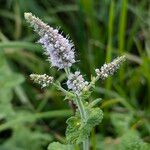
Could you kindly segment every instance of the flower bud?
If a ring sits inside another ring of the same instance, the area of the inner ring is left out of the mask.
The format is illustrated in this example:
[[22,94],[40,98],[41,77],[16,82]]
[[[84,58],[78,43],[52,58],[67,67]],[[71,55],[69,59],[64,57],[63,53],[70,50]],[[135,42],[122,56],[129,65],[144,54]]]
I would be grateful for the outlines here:
[[107,78],[109,76],[113,75],[119,68],[123,61],[124,63],[125,59],[125,55],[124,55],[120,57],[118,57],[115,59],[110,63],[106,64],[106,63],[99,69],[95,69],[95,71],[97,75],[98,76],[103,80]]
[[45,74],[41,75],[37,74],[31,74],[30,76],[31,80],[32,80],[36,83],[40,84],[42,88],[49,86],[53,81],[53,77],[49,76]]

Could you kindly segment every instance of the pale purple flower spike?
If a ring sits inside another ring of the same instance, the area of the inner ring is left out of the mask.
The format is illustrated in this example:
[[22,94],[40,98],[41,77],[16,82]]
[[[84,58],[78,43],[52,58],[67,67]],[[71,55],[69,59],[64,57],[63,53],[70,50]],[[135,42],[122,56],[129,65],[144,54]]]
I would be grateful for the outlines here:
[[30,13],[25,13],[25,18],[31,25],[34,29],[41,37],[38,43],[42,44],[43,48],[45,49],[45,53],[48,57],[48,59],[51,63],[51,65],[60,69],[71,67],[74,62],[75,64],[75,58],[74,47],[73,43],[68,40],[68,39],[64,37],[60,34],[59,34],[57,29],[54,29],[43,22],[38,18],[37,18]]

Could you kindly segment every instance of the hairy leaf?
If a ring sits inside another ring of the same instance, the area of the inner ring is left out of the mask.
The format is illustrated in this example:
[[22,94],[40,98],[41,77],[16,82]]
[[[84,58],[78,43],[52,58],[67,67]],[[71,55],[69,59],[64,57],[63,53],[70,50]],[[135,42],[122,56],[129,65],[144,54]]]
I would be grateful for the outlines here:
[[49,143],[48,150],[73,150],[73,146],[69,145],[65,145],[58,142],[54,142],[50,144]]
[[77,113],[75,116],[69,118],[67,121],[68,126],[66,130],[66,138],[68,143],[72,143],[73,144],[77,143],[77,144],[82,142],[83,141],[89,136],[92,129],[102,121],[103,115],[102,110],[99,108],[89,108],[91,109],[86,109],[87,117],[88,115],[87,121],[83,122],[83,121],[79,116]]

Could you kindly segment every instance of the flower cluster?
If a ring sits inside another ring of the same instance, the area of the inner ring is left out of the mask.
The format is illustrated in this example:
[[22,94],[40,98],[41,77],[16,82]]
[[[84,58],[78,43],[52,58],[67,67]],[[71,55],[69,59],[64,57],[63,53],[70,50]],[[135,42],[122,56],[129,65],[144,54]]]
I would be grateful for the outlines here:
[[88,84],[88,82],[84,80],[83,76],[81,75],[79,71],[76,71],[73,75],[72,73],[68,76],[68,80],[67,83],[68,89],[72,90],[73,91],[77,94],[79,94]]
[[38,18],[32,15],[32,13],[25,13],[25,18],[31,25],[34,29],[41,37],[39,41],[38,42],[42,45],[45,50],[45,53],[48,57],[48,59],[51,63],[51,65],[60,69],[67,68],[67,67],[71,67],[74,62],[75,64],[75,57],[74,50],[73,46],[74,47],[73,43],[68,40],[68,39],[64,37],[60,34],[59,34],[57,29],[54,29],[43,22]]
[[49,86],[53,81],[53,77],[49,76],[45,74],[41,75],[37,74],[31,74],[30,76],[31,80],[32,80],[36,83],[40,84],[42,88]]
[[95,71],[97,75],[98,76],[103,80],[107,78],[108,76],[112,75],[116,72],[117,68],[118,70],[120,66],[125,59],[125,56],[120,56],[122,57],[118,57],[115,59],[110,63],[106,64],[106,63],[99,69],[95,69]]

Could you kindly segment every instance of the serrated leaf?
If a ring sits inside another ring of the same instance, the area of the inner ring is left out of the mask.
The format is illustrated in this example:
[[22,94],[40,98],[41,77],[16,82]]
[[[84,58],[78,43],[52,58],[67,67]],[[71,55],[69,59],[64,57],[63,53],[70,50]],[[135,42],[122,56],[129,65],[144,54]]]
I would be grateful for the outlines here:
[[58,142],[54,142],[50,144],[49,143],[48,150],[73,150],[73,146],[69,145],[65,145]]
[[86,122],[83,122],[83,121],[79,116],[77,113],[75,116],[69,118],[67,121],[68,126],[66,130],[66,138],[68,143],[77,144],[81,143],[83,141],[89,136],[92,129],[102,121],[103,115],[102,110],[99,108],[91,108],[89,109],[90,108],[86,109],[86,112],[88,117]]

